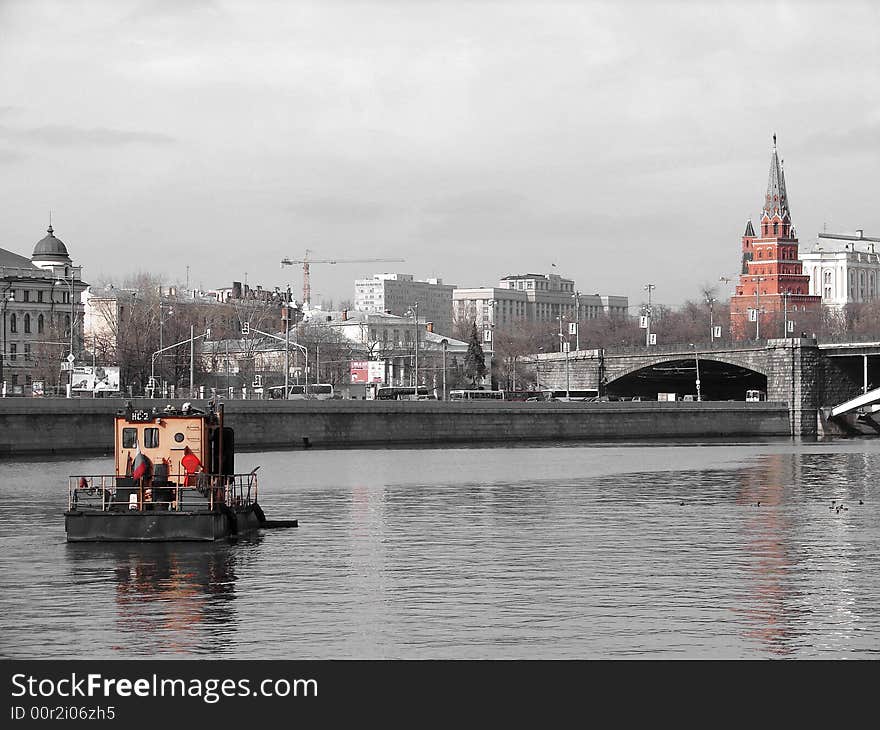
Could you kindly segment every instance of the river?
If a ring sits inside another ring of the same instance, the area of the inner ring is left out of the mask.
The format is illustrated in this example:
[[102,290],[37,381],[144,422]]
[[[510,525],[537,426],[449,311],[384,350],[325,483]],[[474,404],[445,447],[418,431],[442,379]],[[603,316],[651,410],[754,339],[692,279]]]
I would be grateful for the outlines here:
[[67,544],[64,531],[67,475],[110,473],[112,459],[0,461],[0,655],[4,658],[561,658],[762,658],[767,657],[876,658],[880,652],[880,439],[809,443],[791,441],[679,443],[550,444],[522,447],[277,451],[236,455],[238,472],[259,466],[261,502],[269,519],[297,518],[301,526],[215,544]]

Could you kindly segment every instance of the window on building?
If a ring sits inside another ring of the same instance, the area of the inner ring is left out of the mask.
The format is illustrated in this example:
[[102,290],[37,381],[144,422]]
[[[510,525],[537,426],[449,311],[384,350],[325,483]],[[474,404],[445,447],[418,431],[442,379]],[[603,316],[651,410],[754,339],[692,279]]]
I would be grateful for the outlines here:
[[24,316],[24,332],[29,334],[31,331],[31,323],[30,314],[26,313]]
[[11,344],[10,345],[10,360],[15,361],[17,358],[17,344],[13,343]]
[[65,335],[69,334],[71,324],[70,315],[65,315],[64,319],[64,323]]
[[42,303],[44,300],[44,293],[42,290],[38,290],[40,291],[37,291],[37,302]]
[[17,317],[15,313],[12,313],[10,317],[10,332],[13,333],[17,332]]
[[31,302],[30,295],[31,294],[30,290],[24,290],[23,293],[23,301],[26,302]]
[[31,348],[31,344],[27,343],[24,346],[24,361],[30,361],[32,358]]
[[44,318],[43,314],[39,314],[38,317],[37,324],[38,334],[44,334]]

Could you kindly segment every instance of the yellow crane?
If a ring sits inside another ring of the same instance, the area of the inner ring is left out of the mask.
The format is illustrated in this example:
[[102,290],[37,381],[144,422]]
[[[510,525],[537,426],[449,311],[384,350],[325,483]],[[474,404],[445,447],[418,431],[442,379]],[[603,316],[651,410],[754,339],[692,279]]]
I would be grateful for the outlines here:
[[324,263],[329,264],[352,263],[395,262],[404,262],[405,260],[401,258],[376,258],[354,259],[313,259],[309,257],[311,250],[306,249],[304,257],[300,259],[283,258],[281,261],[281,267],[297,264],[301,264],[303,268],[303,305],[304,309],[310,308],[310,298],[311,294],[310,279],[310,265],[314,263]]

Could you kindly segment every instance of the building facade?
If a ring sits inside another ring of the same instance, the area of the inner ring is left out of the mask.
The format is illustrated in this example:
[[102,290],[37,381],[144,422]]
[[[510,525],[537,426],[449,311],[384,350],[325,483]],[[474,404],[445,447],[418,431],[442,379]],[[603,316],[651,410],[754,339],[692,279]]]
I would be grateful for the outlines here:
[[479,328],[511,325],[520,322],[539,323],[553,323],[561,316],[570,321],[592,319],[602,316],[625,317],[628,311],[628,298],[624,296],[614,296],[595,294],[585,294],[575,289],[575,282],[555,274],[524,274],[505,276],[499,283],[498,287],[460,288],[453,291],[453,308],[456,321],[475,322]]
[[880,238],[865,237],[862,230],[857,230],[856,235],[820,233],[815,244],[801,255],[805,273],[809,278],[810,294],[821,297],[824,306],[840,310],[848,304],[875,302],[880,296],[880,254],[877,249]]
[[355,280],[355,311],[373,313],[388,313],[399,316],[405,316],[417,303],[419,318],[433,323],[435,332],[447,334],[452,332],[454,286],[442,283],[442,279],[431,278],[424,280],[415,280],[412,274],[392,273],[381,273],[367,279]]
[[769,177],[758,234],[749,219],[742,240],[742,268],[735,295],[730,299],[730,332],[734,339],[760,338],[770,336],[778,337],[781,333],[775,331],[775,324],[784,318],[786,331],[800,312],[818,312],[821,307],[821,297],[810,294],[810,277],[803,272],[803,265],[798,256],[798,241],[792,222],[782,163],[778,158],[775,134],[772,145]]
[[40,395],[52,385],[61,385],[69,381],[69,355],[77,361],[83,360],[83,306],[81,298],[88,285],[82,278],[81,267],[74,266],[65,244],[55,236],[50,224],[46,236],[37,242],[30,259],[0,248],[0,308],[2,312],[2,338],[0,342],[0,395]]

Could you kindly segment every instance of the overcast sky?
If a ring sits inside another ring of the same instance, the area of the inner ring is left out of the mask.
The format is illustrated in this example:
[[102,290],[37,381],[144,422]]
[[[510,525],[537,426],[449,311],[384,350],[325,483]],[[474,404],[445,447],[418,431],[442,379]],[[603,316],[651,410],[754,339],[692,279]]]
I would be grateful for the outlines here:
[[52,209],[54,228],[90,282],[146,270],[183,283],[189,264],[191,282],[209,289],[247,278],[249,284],[288,285],[301,297],[301,267],[280,268],[282,257],[403,258],[405,262],[312,266],[313,301],[352,298],[354,278],[393,269],[464,286],[491,286],[506,274],[554,271],[574,279],[581,292],[628,295],[632,306],[644,300],[644,283],[655,282],[654,301],[674,305],[697,296],[700,286],[737,273],[746,218],[758,219],[767,179],[771,134],[776,131],[795,223],[802,247],[826,229],[880,236],[880,42],[880,2],[579,2],[350,1],[168,0],[0,0],[0,247],[30,256]]

